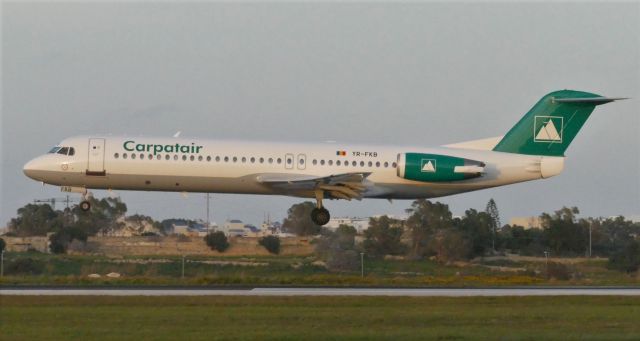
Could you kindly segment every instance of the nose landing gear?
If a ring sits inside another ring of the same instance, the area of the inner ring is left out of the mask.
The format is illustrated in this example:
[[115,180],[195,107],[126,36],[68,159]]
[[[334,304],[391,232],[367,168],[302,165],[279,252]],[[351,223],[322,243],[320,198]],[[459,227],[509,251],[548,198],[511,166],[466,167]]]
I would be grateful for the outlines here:
[[330,219],[330,214],[328,210],[322,206],[322,199],[325,193],[321,190],[316,190],[315,193],[317,203],[317,207],[311,211],[311,218],[314,223],[321,226],[327,224]]

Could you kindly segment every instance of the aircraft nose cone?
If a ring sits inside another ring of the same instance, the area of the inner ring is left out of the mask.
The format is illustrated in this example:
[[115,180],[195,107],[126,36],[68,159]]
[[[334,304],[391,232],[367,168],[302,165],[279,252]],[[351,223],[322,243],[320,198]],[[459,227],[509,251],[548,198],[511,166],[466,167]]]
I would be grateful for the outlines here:
[[38,170],[37,161],[37,159],[33,159],[25,164],[23,168],[23,173],[28,177],[37,180],[35,177]]

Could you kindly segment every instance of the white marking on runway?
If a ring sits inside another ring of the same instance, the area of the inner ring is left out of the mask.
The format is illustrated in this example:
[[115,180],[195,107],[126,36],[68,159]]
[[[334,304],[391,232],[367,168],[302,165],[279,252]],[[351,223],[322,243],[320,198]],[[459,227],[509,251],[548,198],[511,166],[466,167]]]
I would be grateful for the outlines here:
[[198,288],[190,289],[18,289],[12,288],[10,289],[0,289],[0,295],[25,296],[398,296],[421,297],[461,297],[484,296],[640,296],[640,288],[502,288],[480,289],[454,289],[432,288],[428,289],[366,288],[256,288],[248,290],[236,289],[202,289]]

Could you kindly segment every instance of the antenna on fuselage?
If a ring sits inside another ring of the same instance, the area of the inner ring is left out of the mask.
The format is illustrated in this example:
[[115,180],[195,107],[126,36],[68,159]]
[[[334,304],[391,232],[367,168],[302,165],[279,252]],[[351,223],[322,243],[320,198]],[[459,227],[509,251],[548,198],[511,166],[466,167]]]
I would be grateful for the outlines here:
[[174,138],[178,138],[180,136],[181,132],[182,131],[177,131],[173,136]]

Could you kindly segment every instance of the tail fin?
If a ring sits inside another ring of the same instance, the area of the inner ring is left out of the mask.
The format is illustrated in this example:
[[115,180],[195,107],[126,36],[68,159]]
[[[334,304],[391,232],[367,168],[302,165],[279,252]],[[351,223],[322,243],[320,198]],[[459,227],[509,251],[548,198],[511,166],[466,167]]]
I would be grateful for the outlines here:
[[562,90],[550,93],[543,97],[502,139],[494,148],[494,151],[533,155],[558,156],[564,156],[564,152],[575,137],[596,106],[624,98],[607,98],[591,93],[569,90]]

